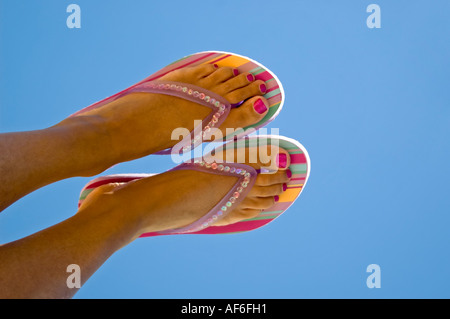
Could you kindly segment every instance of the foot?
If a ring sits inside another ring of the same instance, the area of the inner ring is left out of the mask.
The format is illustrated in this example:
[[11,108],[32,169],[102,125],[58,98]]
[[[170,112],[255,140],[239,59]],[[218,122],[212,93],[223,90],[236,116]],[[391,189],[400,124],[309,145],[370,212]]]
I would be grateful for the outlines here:
[[[125,216],[138,226],[135,238],[144,233],[179,228],[189,225],[209,212],[229,191],[237,181],[236,177],[211,174],[192,170],[178,170],[164,173],[126,183],[112,183],[103,185],[93,190],[86,198],[80,207],[79,212],[90,211],[95,211],[100,209],[113,210],[119,215]],[[264,150],[265,159],[257,148],[246,148],[244,163],[256,169],[263,167],[268,168],[272,173],[262,173],[257,176],[255,183],[243,201],[220,220],[212,226],[219,226],[226,225],[257,216],[263,210],[272,207],[280,195],[284,192],[292,174],[288,168],[290,163],[289,153],[285,150],[274,146]],[[229,153],[216,153],[214,157],[229,161]],[[238,152],[234,152],[236,160]]]
[[[87,111],[74,117],[91,118],[93,122],[100,123],[104,132],[108,136],[103,153],[108,164],[131,160],[151,154],[174,146],[180,140],[172,140],[172,131],[178,128],[186,128],[189,132],[193,130],[195,120],[201,120],[211,112],[210,108],[179,98],[162,94],[146,93],[131,93],[96,109]],[[237,129],[246,127],[260,121],[268,111],[268,101],[261,96],[266,92],[266,87],[263,81],[255,79],[253,75],[249,73],[238,74],[237,70],[229,67],[220,67],[210,64],[184,68],[170,72],[158,80],[182,82],[199,86],[220,95],[233,104],[246,100],[240,107],[232,109],[226,120],[219,128],[225,137],[227,128]]]

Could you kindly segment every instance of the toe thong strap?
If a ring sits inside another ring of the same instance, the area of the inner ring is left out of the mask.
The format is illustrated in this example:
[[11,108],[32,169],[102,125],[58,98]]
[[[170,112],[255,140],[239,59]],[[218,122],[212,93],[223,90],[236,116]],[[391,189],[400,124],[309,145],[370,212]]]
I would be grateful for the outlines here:
[[154,154],[168,154],[173,153],[178,154],[187,152],[199,145],[205,137],[208,137],[212,128],[220,126],[229,114],[232,105],[223,97],[215,93],[197,86],[190,84],[168,81],[150,81],[139,84],[127,91],[126,94],[137,92],[157,93],[169,95],[182,98],[210,108],[211,112],[202,120],[200,124],[196,125],[192,131],[173,147]]
[[213,174],[238,177],[237,181],[226,195],[205,215],[190,225],[180,228],[158,232],[161,234],[178,234],[189,233],[199,231],[208,227],[225,216],[237,206],[246,196],[254,184],[258,173],[254,168],[245,164],[233,163],[218,163],[214,162],[210,163],[204,161],[200,159],[196,159],[191,163],[183,163],[172,170],[181,170],[186,169],[199,171]]

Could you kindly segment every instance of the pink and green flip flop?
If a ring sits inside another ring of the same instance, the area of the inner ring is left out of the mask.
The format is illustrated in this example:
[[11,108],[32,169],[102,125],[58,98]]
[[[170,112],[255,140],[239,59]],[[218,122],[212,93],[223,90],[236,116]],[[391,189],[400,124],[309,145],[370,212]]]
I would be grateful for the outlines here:
[[187,56],[165,67],[141,81],[124,90],[101,101],[95,103],[71,115],[75,116],[104,105],[133,92],[142,92],[166,94],[179,97],[209,107],[211,111],[193,131],[172,148],[155,153],[159,154],[182,153],[187,152],[199,145],[203,138],[212,128],[220,126],[226,118],[232,108],[239,107],[240,103],[232,105],[224,98],[214,93],[199,87],[184,83],[163,81],[159,80],[164,75],[174,70],[204,64],[215,64],[220,67],[227,66],[235,68],[241,73],[248,72],[254,75],[255,79],[264,81],[267,89],[263,96],[269,101],[269,111],[261,121],[230,134],[223,139],[227,141],[250,134],[254,130],[263,127],[274,119],[281,111],[284,101],[284,93],[282,85],[276,76],[267,68],[261,64],[247,57],[227,52],[213,51],[206,51]]
[[[280,195],[278,200],[271,208],[264,210],[256,217],[240,221],[236,223],[223,226],[214,226],[214,223],[222,218],[242,201],[253,186],[257,176],[263,170],[256,170],[249,165],[237,163],[227,163],[205,162],[201,157],[181,164],[170,170],[194,170],[214,174],[239,177],[236,183],[222,199],[218,201],[214,208],[199,219],[186,227],[142,234],[141,237],[182,234],[227,234],[245,232],[259,228],[269,223],[278,217],[288,209],[299,196],[303,190],[309,177],[311,166],[309,156],[305,148],[298,142],[292,139],[280,136],[263,136],[247,137],[237,141],[232,141],[220,146],[216,150],[258,146],[277,145],[289,152],[290,160],[289,170],[292,174],[290,181],[287,185],[287,189]],[[148,177],[155,174],[120,174],[96,178],[90,182],[82,189],[78,205],[79,207],[92,190],[102,185],[110,183],[126,183],[134,180]]]

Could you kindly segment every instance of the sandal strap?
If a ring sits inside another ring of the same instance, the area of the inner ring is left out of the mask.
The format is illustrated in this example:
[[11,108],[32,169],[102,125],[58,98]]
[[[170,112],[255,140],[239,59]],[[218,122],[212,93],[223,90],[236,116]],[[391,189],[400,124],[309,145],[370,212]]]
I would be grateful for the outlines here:
[[192,131],[173,147],[156,153],[160,155],[173,153],[180,154],[187,152],[199,145],[204,137],[207,137],[212,128],[220,126],[228,115],[232,106],[225,98],[215,93],[195,85],[171,81],[161,81],[158,80],[145,82],[133,87],[125,92],[124,95],[135,92],[157,93],[169,95],[185,99],[207,107],[212,110]]
[[175,229],[168,230],[157,232],[160,234],[179,234],[195,232],[205,229],[225,216],[244,199],[254,184],[258,173],[254,168],[246,164],[234,163],[217,163],[215,162],[209,163],[201,159],[194,159],[193,162],[181,164],[172,170],[183,170],[187,169],[219,175],[238,177],[237,181],[226,195],[206,214],[191,224],[187,226]]

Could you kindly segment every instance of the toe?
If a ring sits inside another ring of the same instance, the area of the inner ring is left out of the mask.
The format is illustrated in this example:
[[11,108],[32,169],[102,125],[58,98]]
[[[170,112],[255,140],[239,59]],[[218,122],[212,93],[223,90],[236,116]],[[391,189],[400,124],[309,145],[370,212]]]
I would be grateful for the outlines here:
[[[290,164],[290,157],[288,152],[277,145],[260,145],[258,146],[247,148],[245,152],[236,151],[234,155],[236,156],[238,162],[242,163],[246,163],[256,169],[260,169],[262,173],[258,175],[272,176],[279,172],[286,171]],[[269,176],[268,185],[284,183],[287,181],[278,181],[278,176],[271,181]],[[282,178],[288,174],[285,172],[284,174],[280,173],[281,177]]]
[[267,170],[271,173],[279,171],[284,171],[288,169],[290,164],[290,157],[288,152],[277,145],[271,145],[270,147],[264,146],[264,148],[260,149],[258,155],[258,164],[262,166],[259,168]]
[[[227,95],[231,92],[238,89],[248,86],[249,84],[253,83],[254,79],[253,75],[249,73],[243,73],[235,76],[220,84],[220,85],[218,89],[223,93],[221,94]],[[250,95],[255,92],[250,92],[246,98],[250,97],[257,94]],[[242,99],[236,102],[232,102],[232,103],[236,103],[241,101],[245,99],[245,98]],[[240,96],[236,96],[236,98],[241,98]],[[236,68],[235,71],[237,71]],[[233,95],[232,98],[234,98]]]
[[165,79],[171,81],[176,81],[188,83],[193,83],[192,80],[200,80],[208,76],[217,70],[217,67],[212,64],[203,64],[195,66],[177,69],[167,74],[160,79]]
[[260,186],[267,186],[279,184],[284,184],[289,182],[292,175],[289,175],[290,170],[280,170],[275,173],[271,174],[259,174],[256,179],[255,182],[255,186],[253,187]]
[[282,149],[279,149],[279,153],[276,156],[276,158],[275,163],[277,168],[282,170],[286,170],[289,168],[290,164],[290,158],[289,154],[286,150]]
[[213,83],[222,83],[235,76],[235,73],[234,68],[228,67],[222,67],[218,68],[213,72],[205,78]]
[[277,184],[266,186],[253,186],[249,193],[249,196],[256,197],[265,197],[279,195],[283,193],[283,192],[286,188],[286,184],[285,183],[283,184]]
[[262,120],[268,111],[268,103],[266,99],[260,96],[256,96],[243,103],[240,107],[232,109],[228,116],[224,122],[220,127],[226,136],[226,129],[229,128],[237,129],[240,128],[244,128],[256,123]]
[[213,64],[203,64],[201,65],[195,66],[192,71],[195,77],[198,78],[204,78],[210,75],[216,71],[217,70],[217,66]]
[[275,196],[265,197],[253,197],[247,196],[242,202],[240,207],[244,209],[259,209],[259,210],[263,209],[267,209],[271,207],[275,204]]
[[226,94],[225,97],[229,102],[235,104],[255,96],[262,95],[266,92],[267,88],[264,82],[260,80],[259,80],[252,82],[245,86],[240,88],[238,88]]
[[259,209],[243,209],[238,212],[238,216],[240,220],[245,219],[253,218],[257,216],[261,213],[261,210]]
[[246,219],[253,218],[257,216],[261,213],[261,209],[240,209],[235,211],[234,211],[229,215],[229,219],[234,221],[232,222],[235,222],[240,221]]

